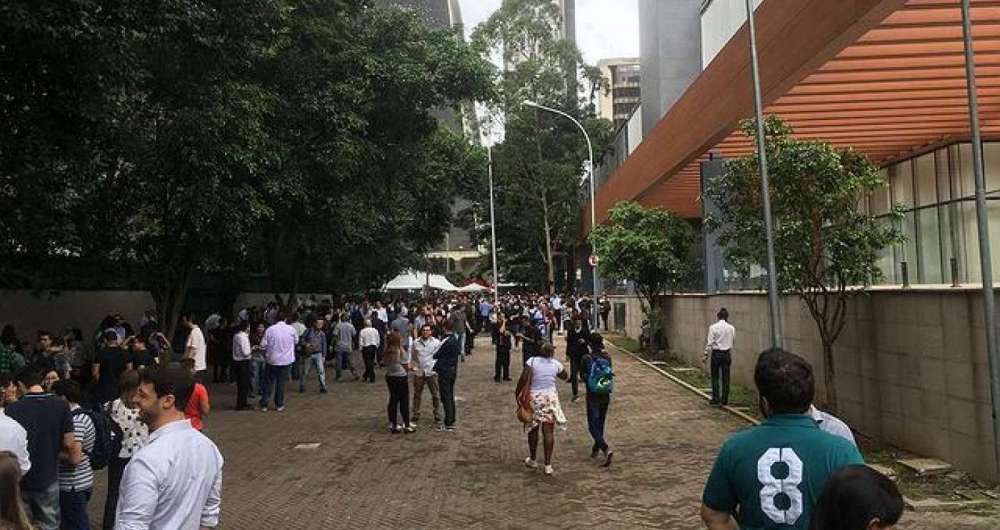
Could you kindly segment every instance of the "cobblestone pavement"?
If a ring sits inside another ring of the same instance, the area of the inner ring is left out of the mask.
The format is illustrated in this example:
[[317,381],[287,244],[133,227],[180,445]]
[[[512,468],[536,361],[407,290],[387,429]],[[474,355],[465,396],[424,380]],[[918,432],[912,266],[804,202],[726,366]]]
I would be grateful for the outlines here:
[[[629,357],[615,354],[616,392],[608,417],[608,441],[616,452],[614,465],[606,470],[589,458],[590,444],[584,402],[571,403],[569,385],[560,383],[560,394],[569,423],[567,432],[558,432],[553,477],[523,467],[527,440],[513,415],[513,383],[496,384],[492,379],[493,354],[488,339],[478,340],[476,354],[461,366],[457,383],[458,429],[455,433],[434,433],[426,420],[413,435],[389,435],[385,415],[387,391],[381,376],[376,384],[340,381],[330,385],[330,394],[320,395],[313,379],[306,394],[299,394],[294,382],[285,412],[237,412],[230,410],[234,402],[234,388],[216,385],[211,388],[213,412],[206,420],[206,434],[216,441],[225,458],[222,529],[521,529],[530,528],[619,529],[645,528],[702,529],[698,514],[700,494],[717,449],[728,434],[746,424],[718,410]],[[908,513],[909,529],[968,528],[951,518],[930,519]],[[101,484],[90,506],[95,524],[99,522],[104,496]],[[293,449],[299,443],[320,443],[315,450]],[[430,418],[426,398],[423,418]]]

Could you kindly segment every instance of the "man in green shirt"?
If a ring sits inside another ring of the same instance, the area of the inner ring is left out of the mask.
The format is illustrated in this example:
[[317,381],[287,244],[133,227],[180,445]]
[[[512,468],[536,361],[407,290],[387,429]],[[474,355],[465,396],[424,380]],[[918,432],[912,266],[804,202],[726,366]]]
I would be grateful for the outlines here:
[[759,357],[755,369],[754,378],[760,397],[761,410],[767,419],[762,424],[731,436],[722,447],[704,490],[701,514],[708,530],[756,529],[807,530],[809,526],[813,509],[828,478],[842,467],[853,464],[863,464],[862,456],[854,446],[845,440],[821,431],[808,413],[815,393],[815,382],[811,366],[803,358],[779,349],[764,351]]

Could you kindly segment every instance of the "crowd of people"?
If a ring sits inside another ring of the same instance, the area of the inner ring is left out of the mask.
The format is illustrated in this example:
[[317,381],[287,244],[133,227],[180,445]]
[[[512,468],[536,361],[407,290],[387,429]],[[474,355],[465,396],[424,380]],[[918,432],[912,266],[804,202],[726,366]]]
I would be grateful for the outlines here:
[[[95,471],[108,469],[102,528],[215,528],[220,514],[223,459],[214,442],[200,431],[211,410],[208,384],[236,384],[235,409],[284,412],[286,385],[297,380],[299,392],[307,392],[313,379],[319,394],[348,374],[350,379],[372,385],[382,371],[387,390],[386,423],[389,434],[414,434],[420,427],[424,389],[430,394],[434,430],[447,433],[458,429],[455,391],[459,368],[472,353],[477,336],[488,336],[495,352],[493,379],[497,384],[512,382],[511,354],[521,352],[518,381],[512,390],[527,437],[526,467],[552,475],[556,428],[566,424],[557,384],[567,381],[574,403],[584,397],[592,457],[611,467],[614,455],[604,432],[615,386],[613,363],[600,332],[592,327],[595,315],[606,330],[610,305],[606,299],[551,295],[505,295],[494,301],[483,296],[448,296],[375,300],[307,301],[291,309],[275,303],[242,309],[230,317],[216,313],[200,321],[188,312],[181,315],[177,333],[169,340],[150,311],[135,330],[119,315],[108,316],[96,330],[91,353],[78,329],[57,337],[40,330],[31,346],[21,343],[9,325],[0,335],[0,522],[18,530],[89,529],[87,510],[93,492]],[[813,407],[814,384],[811,366],[803,358],[781,350],[768,350],[759,356],[754,375],[765,423],[732,436],[722,448],[706,484],[701,512],[708,529],[743,527],[857,530],[892,527],[902,514],[902,503],[894,484],[865,466],[850,431],[841,421]],[[714,384],[713,402],[722,405],[728,401],[728,369],[736,333],[724,308],[709,333],[706,356],[711,355]],[[565,358],[557,358],[556,345],[565,340]]]

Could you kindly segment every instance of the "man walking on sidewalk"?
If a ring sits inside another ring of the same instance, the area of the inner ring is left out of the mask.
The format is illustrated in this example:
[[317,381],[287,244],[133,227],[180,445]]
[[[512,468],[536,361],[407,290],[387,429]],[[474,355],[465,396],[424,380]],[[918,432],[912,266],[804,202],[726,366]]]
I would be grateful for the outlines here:
[[734,342],[735,328],[728,321],[728,311],[722,307],[717,314],[718,321],[709,327],[704,359],[708,360],[711,354],[710,368],[712,387],[712,394],[711,405],[728,405],[730,386],[731,351]]

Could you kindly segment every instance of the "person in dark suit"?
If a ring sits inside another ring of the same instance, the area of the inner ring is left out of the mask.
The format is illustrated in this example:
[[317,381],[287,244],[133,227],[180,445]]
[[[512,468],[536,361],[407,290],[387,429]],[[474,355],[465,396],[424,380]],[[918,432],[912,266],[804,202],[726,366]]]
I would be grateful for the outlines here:
[[453,330],[450,322],[446,321],[444,325],[446,335],[437,351],[433,356],[436,362],[434,369],[438,376],[439,392],[445,415],[444,422],[438,431],[447,432],[455,431],[456,413],[454,390],[457,377],[457,367],[462,355],[462,346],[460,337]]
[[570,380],[572,392],[572,401],[575,402],[579,400],[579,394],[578,389],[580,380],[586,377],[582,370],[582,359],[589,351],[588,345],[590,341],[591,332],[589,328],[589,323],[583,320],[582,316],[574,310],[572,324],[568,330],[566,336],[567,344],[566,348],[567,356],[570,362]]
[[535,325],[528,316],[520,316],[521,329],[518,335],[522,343],[522,366],[528,363],[526,361],[532,357],[540,355],[543,339],[541,331]]

